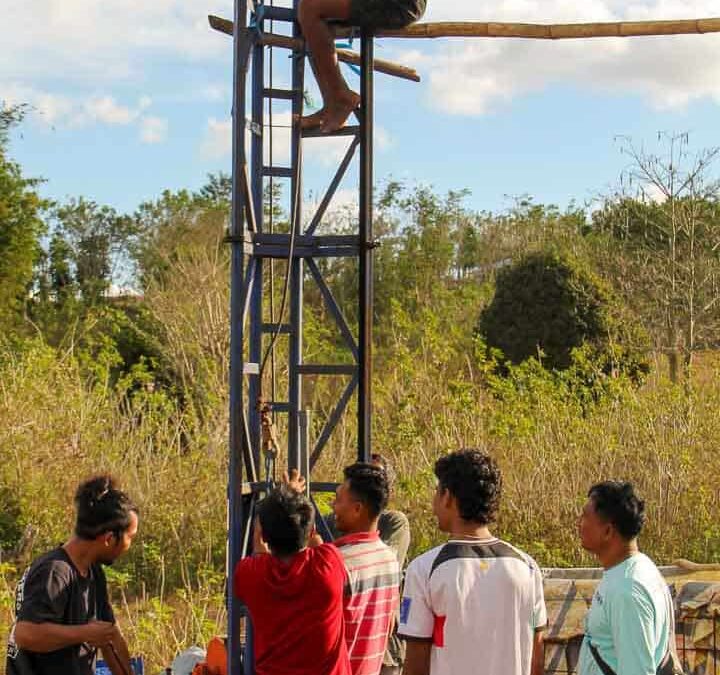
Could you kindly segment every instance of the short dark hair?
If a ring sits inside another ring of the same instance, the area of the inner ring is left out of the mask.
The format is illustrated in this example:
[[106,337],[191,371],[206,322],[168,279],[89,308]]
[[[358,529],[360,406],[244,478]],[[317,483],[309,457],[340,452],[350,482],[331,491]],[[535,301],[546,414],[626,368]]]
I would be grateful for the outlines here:
[[387,477],[389,493],[390,491],[392,493],[397,477],[395,469],[391,461],[386,457],[378,453],[373,453],[371,456],[371,462],[376,465],[384,469]]
[[635,493],[633,485],[629,482],[611,481],[605,481],[593,485],[588,492],[588,496],[593,502],[596,513],[604,520],[613,525],[622,537],[627,540],[635,539],[640,533],[645,522],[645,508],[644,501]]
[[92,540],[102,534],[109,532],[114,534],[118,538],[130,527],[131,519],[130,512],[138,513],[138,509],[127,494],[119,489],[116,479],[107,473],[90,478],[78,486],[75,496],[75,503],[77,511],[75,530],[77,536],[86,540]]
[[502,492],[502,475],[496,462],[485,452],[478,449],[464,449],[444,456],[437,460],[434,469],[440,488],[448,491],[457,501],[459,512],[463,520],[485,525],[495,520]]
[[381,466],[369,463],[359,462],[344,468],[344,477],[348,484],[349,489],[356,498],[366,506],[371,517],[376,519],[387,506],[389,498],[389,485],[386,470]]
[[283,484],[272,491],[258,506],[258,515],[264,539],[270,548],[272,553],[278,555],[291,555],[299,551],[306,546],[307,541],[314,524],[314,507],[308,498]]

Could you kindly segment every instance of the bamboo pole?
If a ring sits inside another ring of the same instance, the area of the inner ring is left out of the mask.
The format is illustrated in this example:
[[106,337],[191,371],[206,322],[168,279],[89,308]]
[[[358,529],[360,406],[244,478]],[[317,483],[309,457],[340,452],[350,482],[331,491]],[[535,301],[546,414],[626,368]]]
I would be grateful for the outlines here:
[[603,37],[628,37],[715,33],[720,32],[720,18],[684,20],[621,22],[595,23],[554,24],[451,22],[416,24],[400,30],[379,30],[376,37],[409,38],[447,38],[451,37],[545,39],[549,40],[594,38]]
[[[374,70],[389,75],[416,82],[420,82],[421,78],[415,70],[405,66],[381,59],[374,59]],[[294,50],[304,49],[304,41],[287,36],[265,33],[259,39],[260,44]],[[233,22],[213,15],[208,17],[211,27],[225,34],[232,35],[233,31]],[[352,51],[343,49],[337,49],[338,61],[359,66],[361,62],[360,55]]]
[[[508,38],[558,40],[563,39],[579,39],[609,37],[624,37],[680,35],[714,33],[720,32],[720,18],[656,21],[557,24],[505,23],[497,22],[457,22],[419,23],[400,30],[378,30],[376,37],[399,38]],[[211,27],[232,34],[232,22],[216,17],[210,17]],[[338,30],[338,35],[347,34],[347,31]]]

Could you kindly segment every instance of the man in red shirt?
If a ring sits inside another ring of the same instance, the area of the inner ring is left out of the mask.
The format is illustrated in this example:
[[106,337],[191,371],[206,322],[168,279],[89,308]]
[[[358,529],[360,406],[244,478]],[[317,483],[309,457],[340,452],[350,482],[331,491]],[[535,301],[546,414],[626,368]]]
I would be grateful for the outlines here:
[[345,635],[353,675],[378,675],[381,670],[386,647],[399,599],[399,565],[394,552],[381,540],[378,530],[378,519],[388,503],[389,489],[386,471],[380,465],[357,463],[345,469],[343,483],[338,487],[334,504],[335,526],[346,535],[334,541],[343,556],[349,577],[345,597]]
[[314,509],[311,503],[300,491],[305,480],[294,474],[288,483],[271,492],[258,506],[258,517],[255,528],[255,555],[239,562],[234,573],[234,594],[247,606],[253,626],[256,675],[351,675],[344,637],[343,594],[347,576],[342,557],[332,544],[317,544],[314,534]]

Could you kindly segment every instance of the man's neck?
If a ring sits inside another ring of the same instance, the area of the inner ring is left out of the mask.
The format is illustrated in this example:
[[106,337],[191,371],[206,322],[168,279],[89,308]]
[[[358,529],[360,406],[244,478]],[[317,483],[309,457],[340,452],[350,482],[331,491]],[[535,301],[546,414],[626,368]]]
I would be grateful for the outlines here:
[[597,555],[600,563],[605,570],[607,570],[623,562],[640,551],[636,539],[613,547]]
[[88,542],[74,535],[68,542],[63,545],[64,550],[82,576],[86,576],[89,572],[90,567],[97,562],[96,558],[91,549]]
[[487,540],[494,538],[486,524],[480,524],[459,519],[454,520],[448,532],[451,539]]
[[347,531],[343,531],[343,535],[368,534],[372,534],[378,530],[378,526],[379,518],[373,519],[375,520],[357,523],[349,528]]
[[296,555],[306,550],[307,547],[303,547],[303,548],[292,554],[288,555],[278,555],[273,553],[272,555],[282,562],[288,564],[294,559]]

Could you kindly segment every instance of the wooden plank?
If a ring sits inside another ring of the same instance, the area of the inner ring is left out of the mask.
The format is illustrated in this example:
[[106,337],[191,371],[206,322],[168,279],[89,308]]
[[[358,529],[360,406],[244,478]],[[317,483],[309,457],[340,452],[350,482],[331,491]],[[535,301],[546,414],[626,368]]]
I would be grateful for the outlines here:
[[[376,33],[376,37],[394,38],[501,38],[558,40],[563,39],[579,39],[609,37],[628,37],[701,34],[720,32],[720,17],[682,20],[587,23],[557,24],[542,24],[495,22],[456,22],[418,23],[399,30],[381,30]],[[210,16],[210,23],[213,28],[232,35],[232,22],[218,17]]]
[[[411,81],[420,82],[420,76],[414,69],[382,59],[374,59],[374,71]],[[262,45],[298,50],[304,49],[304,40],[286,36],[267,33],[263,33],[260,40]],[[208,18],[212,28],[228,35],[233,35],[233,22],[210,14]],[[360,55],[352,51],[343,49],[337,49],[338,61],[359,66],[361,62]]]

